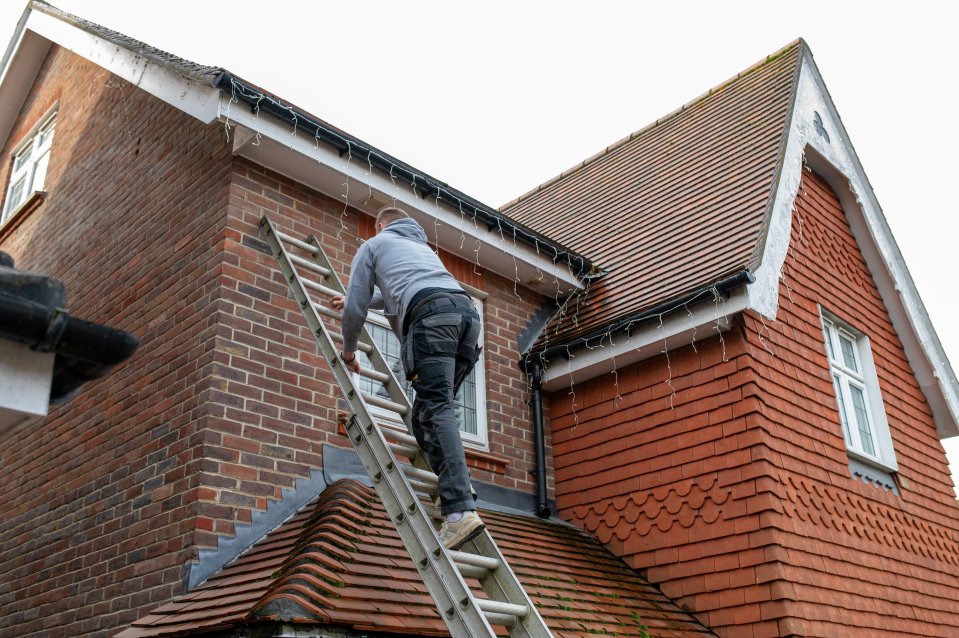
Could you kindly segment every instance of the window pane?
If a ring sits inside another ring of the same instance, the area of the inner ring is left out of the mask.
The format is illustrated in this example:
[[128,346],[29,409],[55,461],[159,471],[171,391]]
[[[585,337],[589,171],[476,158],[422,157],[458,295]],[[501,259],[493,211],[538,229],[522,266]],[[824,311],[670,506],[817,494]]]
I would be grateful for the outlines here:
[[15,156],[14,161],[13,172],[15,173],[23,168],[32,154],[33,146],[32,142]]
[[40,138],[39,141],[39,145],[42,146],[50,143],[52,139],[54,133],[55,125],[55,119],[52,119],[39,133]]
[[458,421],[460,425],[460,429],[469,434],[477,434],[476,397],[475,367],[464,381],[454,400]]
[[863,451],[868,454],[875,456],[876,452],[873,443],[872,434],[865,403],[865,398],[861,389],[851,384],[850,385],[850,390],[854,407],[859,434],[860,439]]
[[[377,346],[391,368],[394,374],[400,381],[407,393],[411,401],[414,395],[409,383],[405,381],[400,360],[400,350],[398,341],[390,329],[368,321],[366,326]],[[360,377],[360,387],[361,391],[386,398],[388,398],[388,392],[383,384],[365,377]],[[364,353],[357,353],[361,358],[361,364],[365,367],[371,367],[368,359]]]
[[10,190],[9,201],[7,208],[7,212],[11,211],[21,203],[25,197],[25,190],[26,178],[24,177],[19,180]]
[[844,438],[847,446],[848,447],[852,445],[851,436],[849,429],[847,413],[840,377],[838,375],[834,375],[834,388],[836,393]]
[[36,166],[34,174],[33,182],[30,189],[31,191],[39,191],[43,190],[50,153],[47,150],[39,159]]
[[840,334],[839,339],[843,357],[843,360],[846,367],[856,372],[859,372],[855,355],[855,347],[853,341]]
[[825,337],[828,351],[828,355],[831,360],[836,360],[836,355],[834,350],[833,339],[833,328],[831,323],[827,322],[825,324]]
[[[410,383],[403,380],[403,371],[400,356],[400,345],[392,330],[372,322],[367,322],[366,327],[396,376],[404,387],[411,402],[416,397]],[[478,433],[477,418],[476,374],[475,369],[470,372],[454,399],[454,407],[461,431],[474,435]],[[381,383],[360,376],[360,390],[367,393],[388,398],[387,390]],[[363,353],[358,353],[361,358],[361,366],[370,367],[369,361]]]

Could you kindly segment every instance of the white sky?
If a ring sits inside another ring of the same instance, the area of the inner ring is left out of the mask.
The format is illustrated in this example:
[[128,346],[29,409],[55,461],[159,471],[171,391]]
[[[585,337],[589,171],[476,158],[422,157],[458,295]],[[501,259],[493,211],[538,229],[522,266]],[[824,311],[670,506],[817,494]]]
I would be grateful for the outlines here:
[[[808,42],[951,362],[959,366],[959,296],[954,285],[959,263],[959,205],[950,193],[957,180],[959,138],[955,30],[959,22],[959,3],[920,1],[894,3],[808,0],[802,3],[688,0],[684,2],[547,1],[425,2],[211,1],[51,0],[53,5],[195,62],[225,68],[493,207],[501,205],[701,94],[801,36]],[[14,0],[0,1],[0,37],[6,47],[24,5]],[[959,439],[945,441],[959,483]]]

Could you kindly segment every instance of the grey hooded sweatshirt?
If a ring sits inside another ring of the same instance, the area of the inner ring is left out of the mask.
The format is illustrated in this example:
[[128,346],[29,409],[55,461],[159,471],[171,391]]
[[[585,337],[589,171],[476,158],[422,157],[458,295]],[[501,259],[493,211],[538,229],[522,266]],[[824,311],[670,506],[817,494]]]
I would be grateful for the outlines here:
[[383,310],[396,336],[402,343],[406,327],[401,325],[415,294],[426,288],[437,288],[449,290],[463,290],[456,280],[445,268],[439,258],[427,244],[427,237],[421,226],[413,219],[405,218],[390,223],[377,235],[364,243],[359,249],[353,261],[343,316],[344,351],[356,351],[359,333],[370,308]]

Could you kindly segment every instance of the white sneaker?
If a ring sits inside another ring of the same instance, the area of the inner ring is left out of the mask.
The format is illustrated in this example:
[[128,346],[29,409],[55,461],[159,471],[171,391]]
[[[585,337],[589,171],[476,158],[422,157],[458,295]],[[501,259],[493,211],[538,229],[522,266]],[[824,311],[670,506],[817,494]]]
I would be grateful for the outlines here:
[[466,511],[461,519],[454,523],[444,522],[439,533],[439,537],[442,544],[449,550],[455,550],[468,541],[473,539],[485,529],[485,525],[475,511]]

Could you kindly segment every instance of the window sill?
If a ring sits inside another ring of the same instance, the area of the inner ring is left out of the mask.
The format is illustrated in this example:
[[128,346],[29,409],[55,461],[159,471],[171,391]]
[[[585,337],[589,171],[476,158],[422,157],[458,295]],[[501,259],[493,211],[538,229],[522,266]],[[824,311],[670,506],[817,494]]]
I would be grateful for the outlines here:
[[34,191],[31,195],[14,210],[0,228],[0,241],[5,240],[22,222],[27,217],[36,209],[40,206],[47,196],[47,191]]
[[876,458],[864,454],[853,449],[847,448],[846,451],[849,459],[882,472],[893,474],[898,472],[898,466]]

